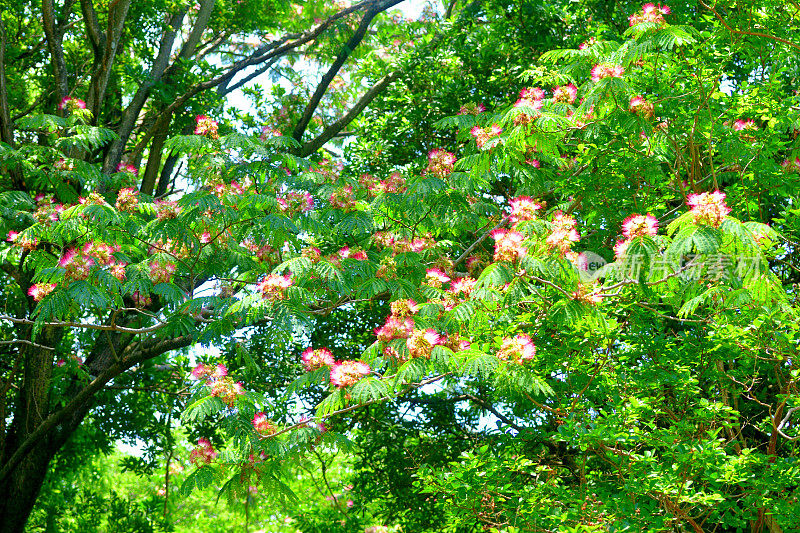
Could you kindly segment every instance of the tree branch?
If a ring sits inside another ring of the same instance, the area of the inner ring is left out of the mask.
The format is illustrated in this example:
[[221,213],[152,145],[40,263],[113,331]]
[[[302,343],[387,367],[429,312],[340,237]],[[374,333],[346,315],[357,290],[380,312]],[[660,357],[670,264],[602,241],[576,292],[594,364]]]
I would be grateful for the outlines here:
[[53,0],[42,0],[42,17],[44,30],[47,40],[53,68],[56,91],[56,99],[60,102],[63,98],[69,94],[69,89],[66,65],[60,36],[56,30],[56,26],[54,4]]

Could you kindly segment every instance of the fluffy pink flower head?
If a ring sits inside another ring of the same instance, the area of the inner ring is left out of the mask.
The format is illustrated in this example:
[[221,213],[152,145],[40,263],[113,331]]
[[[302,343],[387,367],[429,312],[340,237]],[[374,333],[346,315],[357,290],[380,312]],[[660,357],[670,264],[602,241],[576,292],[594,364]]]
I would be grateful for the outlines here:
[[520,93],[519,96],[520,99],[529,100],[542,100],[545,94],[542,88],[536,87],[530,88],[523,88]]
[[119,251],[118,248],[99,241],[88,241],[83,248],[83,253],[91,256],[96,259],[99,264],[104,265],[108,265],[114,261],[114,257],[113,254],[117,251]]
[[156,210],[157,220],[164,220],[175,219],[180,214],[181,210],[176,201],[164,200],[157,200],[154,205]]
[[32,297],[37,302],[42,300],[46,296],[52,292],[56,287],[55,283],[51,284],[43,283],[38,283],[31,286],[28,291],[28,295]]
[[732,211],[726,204],[725,201],[726,194],[718,191],[695,194],[690,194],[687,199],[687,203],[691,209],[695,224],[707,225],[709,226],[718,227],[726,216]]
[[226,366],[220,363],[215,366],[212,372],[211,376],[217,379],[225,377],[229,374]]
[[134,212],[139,203],[138,196],[139,192],[137,190],[130,188],[124,188],[119,190],[116,206],[118,210],[128,212]]
[[149,266],[149,277],[154,284],[165,283],[169,283],[177,267],[175,263],[168,261],[158,260],[150,263]]
[[629,239],[642,236],[653,236],[657,235],[658,229],[658,220],[653,216],[649,214],[645,215],[638,215],[634,214],[627,217],[622,224],[622,232],[625,237]]
[[15,242],[18,238],[20,233],[12,230],[13,231],[9,231],[9,232],[6,239],[8,242]]
[[577,224],[573,217],[558,210],[554,215],[552,223],[553,228],[551,233],[546,239],[546,244],[551,248],[558,249],[561,253],[565,254],[571,249],[572,243],[580,241],[580,235],[575,228]]
[[192,378],[198,380],[202,379],[211,375],[213,371],[209,367],[202,363],[198,363],[195,367],[191,372]]
[[800,171],[800,157],[796,157],[792,160],[786,158],[781,164],[785,172],[789,172],[793,171],[795,172]]
[[409,337],[414,328],[414,321],[409,317],[399,317],[394,315],[390,315],[383,326],[375,329],[375,333],[379,341],[387,343],[394,339],[404,339]]
[[194,132],[195,135],[207,135],[213,139],[219,139],[218,128],[218,123],[209,117],[204,115],[198,115],[196,118],[196,126]]
[[542,209],[542,205],[531,198],[527,196],[519,196],[510,200],[511,213],[510,216],[510,221],[514,224],[524,221],[529,221],[535,219],[538,211]]
[[429,328],[425,330],[414,330],[406,341],[407,347],[412,358],[416,357],[429,358],[432,352],[434,346],[441,344],[442,338],[434,329]]
[[312,209],[314,204],[314,200],[312,196],[306,192],[289,191],[276,198],[282,213],[288,216],[291,216],[297,213],[306,212]]
[[654,105],[641,96],[633,96],[629,103],[629,111],[642,117],[648,119],[654,116]]
[[449,290],[450,294],[458,295],[462,294],[468,297],[472,292],[477,282],[477,280],[471,277],[466,277],[458,278],[451,283],[451,287]]
[[501,134],[503,130],[496,123],[491,126],[486,128],[481,128],[480,126],[476,126],[471,129],[471,133],[475,139],[479,149],[483,149],[487,143]]
[[332,353],[329,349],[324,347],[316,350],[311,347],[302,352],[301,357],[305,369],[307,373],[326,366],[333,366],[335,363],[335,359]]
[[671,9],[667,6],[659,4],[647,3],[642,6],[642,10],[629,16],[629,23],[631,27],[644,22],[649,22],[662,25],[667,23],[666,22],[663,16],[671,13]]
[[754,131],[758,129],[753,119],[738,119],[734,121],[733,130],[736,131]]
[[272,435],[276,433],[277,429],[271,422],[264,413],[259,411],[255,413],[254,418],[253,416],[252,424],[255,430],[259,435],[264,437]]
[[190,457],[189,459],[190,463],[200,466],[209,464],[219,455],[214,449],[209,440],[201,437],[198,441],[198,446],[190,453]]
[[330,383],[339,388],[343,388],[355,384],[363,378],[371,373],[370,366],[361,361],[356,361],[346,360],[337,363],[331,367],[330,376]]
[[432,174],[438,178],[443,179],[449,175],[453,171],[456,160],[456,155],[438,147],[437,149],[431,150],[428,155],[428,165],[425,172]]
[[264,299],[275,301],[284,299],[286,290],[293,284],[290,273],[283,276],[275,274],[271,274],[257,285],[257,289],[261,292]]
[[580,283],[576,291],[573,292],[571,296],[574,300],[591,305],[595,305],[601,302],[603,297],[600,293],[595,291],[596,286],[588,283]]
[[391,309],[392,315],[401,318],[405,318],[419,312],[419,305],[412,299],[400,299],[391,303]]
[[554,89],[553,94],[553,102],[560,102],[569,104],[573,104],[576,100],[578,88],[574,84],[570,83],[570,84],[563,86],[558,86]]
[[74,249],[70,249],[59,259],[59,266],[65,269],[65,278],[75,280],[83,280],[88,278],[91,270],[95,263],[94,259],[83,254]]
[[441,288],[443,284],[449,282],[451,278],[446,275],[443,271],[437,268],[426,269],[425,284],[432,287],[437,288]]
[[526,254],[527,250],[522,245],[525,239],[525,235],[518,231],[502,229],[495,229],[491,234],[495,241],[494,261],[504,261],[513,262]]
[[71,112],[80,109],[86,109],[86,103],[82,100],[66,96],[62,100],[58,106],[58,109],[62,110],[66,110]]
[[591,37],[586,41],[580,44],[579,46],[579,50],[584,50],[588,49],[594,45],[597,41],[595,37]]
[[458,115],[476,115],[481,113],[485,111],[485,107],[481,104],[477,104],[470,102],[461,106]]
[[622,66],[608,63],[601,63],[596,65],[592,68],[591,75],[592,81],[597,82],[604,78],[611,77],[622,78],[625,70]]
[[504,338],[500,350],[496,356],[502,360],[521,364],[527,361],[534,359],[536,352],[535,346],[528,335],[521,334],[511,338]]
[[127,173],[131,174],[135,176],[138,174],[138,169],[134,166],[130,164],[126,163],[120,163],[117,167],[117,172]]
[[346,185],[346,186],[339,188],[332,193],[329,198],[329,203],[333,208],[340,209],[347,211],[354,209],[356,205],[356,201],[353,194],[353,189],[351,185]]

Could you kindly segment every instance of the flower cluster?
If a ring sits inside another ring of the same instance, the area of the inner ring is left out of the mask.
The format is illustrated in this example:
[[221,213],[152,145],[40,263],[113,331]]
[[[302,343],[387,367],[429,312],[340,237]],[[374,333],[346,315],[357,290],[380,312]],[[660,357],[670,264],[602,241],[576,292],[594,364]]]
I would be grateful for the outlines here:
[[732,210],[725,203],[726,194],[717,190],[713,192],[706,192],[698,194],[690,194],[687,199],[687,203],[691,209],[695,224],[708,225],[714,227],[719,227],[723,220]]
[[527,361],[534,359],[536,352],[535,346],[528,335],[520,334],[512,338],[504,338],[500,349],[497,355],[498,358],[502,360],[521,364]]
[[648,22],[662,25],[667,24],[663,16],[671,14],[671,9],[667,6],[659,4],[647,3],[642,6],[642,12],[637,12],[629,16],[629,23],[631,27],[644,22]]
[[796,172],[800,171],[800,157],[796,157],[793,159],[785,159],[781,164],[782,168],[787,172],[792,172],[792,171]]
[[38,283],[31,286],[28,291],[28,295],[32,297],[36,302],[40,301],[49,294],[55,289],[56,285],[55,283],[50,284],[46,283]]
[[443,337],[437,333],[434,329],[429,328],[424,330],[416,329],[412,331],[406,342],[409,353],[412,358],[430,358],[433,347],[442,343]]
[[39,224],[48,225],[59,220],[61,214],[64,210],[64,206],[62,204],[54,202],[52,196],[47,196],[40,194],[35,197],[35,201],[37,202],[37,208],[33,216]]
[[351,259],[355,260],[362,261],[368,260],[368,256],[364,250],[356,249],[352,249],[347,246],[343,246],[337,253],[338,257],[342,260],[347,259]]
[[198,441],[198,447],[191,451],[189,460],[191,464],[199,466],[210,464],[219,454],[214,449],[209,440],[201,437]]
[[428,165],[425,171],[441,179],[445,178],[453,171],[456,160],[456,156],[452,153],[438,147],[437,149],[431,150],[428,155]]
[[227,195],[241,196],[245,194],[245,188],[235,180],[230,183],[221,182],[211,183],[212,187],[212,191],[215,196],[221,199]]
[[92,192],[86,197],[79,197],[79,204],[86,206],[95,205],[102,206],[107,204],[100,194],[96,192]]
[[181,211],[181,208],[177,204],[177,202],[168,200],[157,200],[154,205],[156,210],[156,216],[159,221],[173,219],[177,218]]
[[331,351],[327,348],[314,349],[310,347],[301,353],[302,362],[306,371],[310,372],[326,366],[333,366],[335,363],[335,359]]
[[481,104],[476,104],[472,102],[467,103],[462,105],[459,110],[458,115],[477,115],[485,111],[487,109]]
[[758,129],[753,119],[738,119],[734,121],[733,128],[734,131],[754,131]]
[[375,196],[382,193],[403,193],[406,189],[406,180],[399,172],[395,171],[389,175],[389,177],[383,180],[379,180],[368,174],[363,174],[359,179],[359,184],[367,190],[370,195]]
[[329,182],[334,183],[338,180],[341,173],[344,167],[343,163],[325,158],[315,166],[310,169],[310,171],[320,174]]
[[546,239],[546,244],[552,249],[558,249],[563,255],[571,250],[572,243],[580,241],[580,234],[576,231],[577,221],[571,216],[559,211],[554,214],[552,225],[552,232]]
[[353,189],[351,185],[347,185],[337,189],[330,195],[329,200],[331,207],[347,211],[354,209],[356,205],[356,201],[353,194]]
[[138,169],[134,166],[130,164],[126,163],[120,163],[117,167],[117,172],[131,174],[135,177],[138,173]]
[[139,192],[132,188],[124,188],[119,190],[116,206],[118,210],[132,213],[136,211],[139,201],[138,196]]
[[277,197],[279,208],[283,214],[290,217],[298,213],[310,211],[314,205],[314,199],[308,192],[288,191]]
[[235,382],[228,375],[227,369],[224,365],[219,364],[214,367],[210,367],[200,363],[192,370],[191,374],[194,379],[206,379],[205,384],[211,388],[211,396],[219,397],[228,407],[233,408],[239,396],[245,394],[242,382]]
[[290,273],[283,276],[275,274],[270,274],[257,285],[257,289],[261,292],[262,296],[265,300],[275,301],[282,300],[286,297],[286,291],[293,283]]
[[592,81],[597,82],[601,79],[611,77],[622,78],[625,71],[624,67],[607,63],[601,63],[594,66],[591,71],[591,77]]
[[570,84],[563,86],[558,86],[554,89],[553,94],[553,103],[560,102],[572,105],[576,100],[578,88],[574,84],[570,83]]
[[266,416],[265,413],[258,411],[260,412],[256,412],[252,420],[252,424],[255,430],[259,435],[263,437],[267,437],[276,433],[277,429],[272,423]]
[[649,102],[642,96],[635,96],[630,99],[629,106],[629,111],[646,119],[654,118],[654,108],[653,104]]
[[591,37],[586,41],[580,44],[579,46],[579,50],[586,50],[590,48],[595,44],[597,43],[597,41],[595,37]]
[[337,362],[331,367],[330,376],[330,383],[339,388],[343,388],[355,384],[363,378],[371,373],[370,366],[361,361],[344,360],[346,361]]
[[153,284],[168,283],[171,281],[172,277],[176,270],[176,264],[173,262],[161,260],[154,260],[149,265],[149,277]]
[[58,107],[59,110],[66,110],[70,112],[74,112],[78,110],[86,110],[86,103],[82,100],[68,96],[65,96],[59,104]]
[[376,245],[392,249],[394,254],[409,252],[421,252],[434,247],[437,243],[430,234],[410,239],[398,236],[385,232],[378,232],[373,235],[373,241]]
[[73,248],[63,254],[59,261],[59,266],[65,269],[65,279],[70,280],[84,280],[88,278],[92,267],[95,265],[95,259]]
[[527,196],[519,196],[510,200],[510,205],[511,209],[510,218],[511,223],[515,225],[521,222],[533,220],[535,219],[538,211],[542,209],[542,205],[531,198]]
[[503,130],[496,124],[494,124],[486,128],[481,128],[480,126],[476,126],[471,129],[471,133],[475,139],[478,148],[483,149],[491,140],[499,137]]
[[195,135],[207,135],[213,139],[219,139],[218,128],[218,123],[209,117],[204,115],[198,115],[196,118],[196,126],[194,132]]
[[578,287],[571,295],[571,299],[587,304],[594,305],[600,303],[602,300],[602,294],[596,290],[596,284],[586,283],[579,283]]
[[495,229],[491,234],[495,241],[494,261],[504,261],[513,262],[522,257],[527,253],[527,249],[521,245],[525,240],[525,236],[520,231],[501,229]]

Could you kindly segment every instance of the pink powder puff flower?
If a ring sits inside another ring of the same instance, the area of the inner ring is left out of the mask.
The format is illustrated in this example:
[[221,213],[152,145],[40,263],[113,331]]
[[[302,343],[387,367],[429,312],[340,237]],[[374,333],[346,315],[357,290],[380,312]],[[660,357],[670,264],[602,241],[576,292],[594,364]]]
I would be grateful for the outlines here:
[[611,77],[622,78],[625,70],[622,66],[608,63],[601,63],[596,65],[592,68],[591,75],[592,81],[597,82],[604,78]]
[[485,111],[487,109],[481,104],[476,104],[471,102],[460,106],[459,110],[458,115],[477,115]]
[[157,200],[154,205],[156,210],[157,218],[159,221],[177,218],[181,211],[181,208],[177,204],[177,202],[168,200]]
[[687,203],[691,209],[695,224],[708,225],[714,227],[718,227],[731,210],[725,203],[726,194],[717,190],[713,192],[706,192],[698,194],[690,194],[687,199]]
[[512,338],[504,338],[500,349],[497,356],[501,360],[513,362],[521,364],[526,361],[533,360],[536,353],[536,349],[531,339],[528,335],[520,334]]
[[119,281],[124,281],[126,277],[126,272],[125,268],[128,263],[121,262],[119,263],[115,263],[110,266],[110,271],[111,275]]
[[198,441],[198,446],[190,453],[190,457],[189,459],[190,463],[200,466],[209,464],[219,455],[214,449],[209,440],[201,437]]
[[442,337],[433,329],[429,328],[425,330],[414,330],[406,341],[407,347],[412,358],[418,357],[425,358],[429,358],[432,352],[433,347],[441,343]]
[[425,284],[432,287],[437,288],[441,288],[442,284],[449,282],[451,278],[446,275],[443,271],[437,268],[426,269]]
[[428,155],[428,165],[426,171],[441,179],[443,179],[453,172],[456,156],[452,153],[440,148],[437,148],[430,151]]
[[193,379],[199,380],[211,374],[211,370],[207,366],[202,363],[198,363],[195,367],[191,372],[191,375]]
[[324,347],[316,350],[309,346],[301,355],[301,358],[306,372],[310,372],[326,366],[333,366],[335,363],[335,359],[332,353],[329,349]]
[[298,213],[310,211],[314,205],[314,198],[307,192],[289,191],[277,197],[277,201],[281,212],[287,216],[292,216]]
[[734,121],[733,130],[736,131],[754,131],[758,129],[753,119],[738,119]]
[[15,231],[11,230],[13,231],[9,231],[9,232],[6,239],[8,242],[16,242],[20,234],[19,232]]
[[212,377],[219,379],[228,375],[227,367],[225,365],[221,364],[217,364],[212,374],[211,373]]
[[150,262],[149,267],[149,277],[154,284],[165,283],[169,283],[177,268],[175,263],[169,261],[159,260]]
[[525,240],[525,236],[520,232],[514,230],[496,229],[491,234],[495,241],[494,261],[504,261],[513,262],[525,255],[527,251],[525,247],[521,246]]
[[65,278],[76,280],[83,280],[88,278],[91,270],[95,263],[94,259],[78,252],[73,248],[64,253],[59,262],[59,266],[65,269]]
[[595,37],[591,37],[586,41],[580,44],[579,46],[579,50],[586,50],[593,46],[597,41]]
[[660,4],[656,5],[652,3],[647,3],[642,6],[642,11],[634,13],[629,16],[629,25],[632,27],[644,22],[648,22],[663,25],[667,23],[663,16],[671,13],[671,9],[667,6]]
[[400,318],[405,318],[411,315],[416,314],[419,310],[419,305],[412,299],[400,299],[391,303],[390,307],[393,316]]
[[635,96],[630,99],[629,106],[629,111],[642,117],[648,119],[654,116],[654,105],[641,96]]
[[564,86],[558,86],[554,89],[553,93],[553,97],[552,101],[555,103],[560,102],[572,105],[576,100],[577,94],[577,87],[571,83]]
[[207,135],[213,139],[219,139],[218,128],[218,123],[214,120],[204,115],[198,115],[196,118],[196,126],[194,132],[195,135]]
[[451,287],[449,291],[451,294],[458,295],[463,292],[464,296],[469,296],[473,290],[477,281],[476,279],[467,276],[468,277],[459,278],[452,282]]
[[634,214],[627,217],[622,223],[622,232],[625,237],[629,239],[642,236],[656,236],[658,231],[658,220],[653,216],[648,213],[647,215],[640,215]]
[[50,284],[44,283],[38,283],[31,286],[28,291],[28,295],[32,297],[37,302],[42,300],[46,296],[52,292],[56,287],[55,283]]
[[531,88],[523,88],[520,93],[519,96],[520,99],[533,100],[542,100],[544,97],[544,92],[541,88],[537,87]]
[[527,196],[519,196],[510,200],[511,213],[510,216],[510,221],[514,224],[524,221],[529,221],[535,219],[538,211],[542,209],[542,205],[534,200],[534,199]]
[[486,128],[481,128],[480,126],[476,126],[471,129],[471,133],[475,139],[479,149],[483,149],[486,144],[493,139],[498,137],[503,131],[496,123],[491,126]]
[[134,212],[139,203],[138,196],[139,192],[131,188],[124,188],[119,190],[116,206],[119,211]]
[[375,329],[374,331],[379,341],[387,343],[394,339],[404,339],[409,337],[414,327],[414,323],[412,319],[408,317],[404,318],[390,315],[383,326]]
[[59,104],[58,107],[59,110],[63,110],[74,111],[80,109],[86,109],[86,103],[82,100],[68,96],[65,96]]
[[255,430],[260,436],[264,437],[272,435],[276,433],[277,429],[271,422],[264,413],[259,411],[260,412],[256,412],[252,420],[252,424]]
[[257,285],[257,289],[261,292],[263,299],[275,301],[284,299],[286,290],[293,285],[293,281],[290,274],[282,276],[275,274],[271,274]]
[[131,174],[135,176],[138,174],[138,169],[134,166],[130,164],[124,163],[120,163],[117,167],[117,172],[127,173]]
[[330,376],[330,383],[339,388],[343,388],[352,385],[356,383],[365,376],[369,375],[371,372],[370,366],[361,361],[356,361],[346,360],[337,363],[331,367]]

